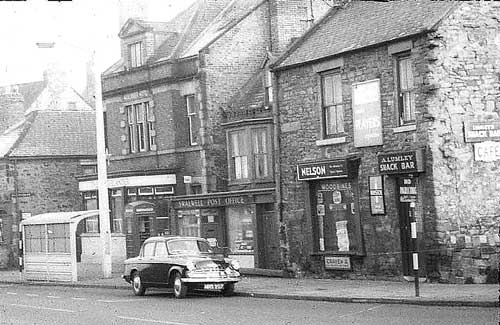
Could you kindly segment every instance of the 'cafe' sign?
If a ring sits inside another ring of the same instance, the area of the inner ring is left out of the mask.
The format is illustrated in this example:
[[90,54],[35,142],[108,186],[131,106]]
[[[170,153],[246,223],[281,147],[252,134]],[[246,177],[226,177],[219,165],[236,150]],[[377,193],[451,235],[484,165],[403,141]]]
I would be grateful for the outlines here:
[[423,154],[422,150],[418,150],[414,151],[402,152],[396,153],[382,154],[378,156],[378,160],[379,170],[380,174],[395,174],[408,173],[423,172],[424,170]]

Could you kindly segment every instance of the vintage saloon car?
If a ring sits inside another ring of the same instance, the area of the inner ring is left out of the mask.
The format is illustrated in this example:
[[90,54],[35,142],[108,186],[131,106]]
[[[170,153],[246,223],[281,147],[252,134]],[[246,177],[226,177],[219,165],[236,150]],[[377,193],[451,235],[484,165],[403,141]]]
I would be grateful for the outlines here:
[[189,289],[221,290],[224,295],[232,295],[234,291],[234,285],[240,278],[238,262],[214,253],[212,248],[206,239],[194,237],[183,237],[162,236],[148,238],[142,245],[139,256],[125,260],[125,271],[122,277],[128,282],[132,284],[132,288],[135,295],[144,295],[147,287],[167,288],[173,288],[175,297],[180,298],[185,297]]

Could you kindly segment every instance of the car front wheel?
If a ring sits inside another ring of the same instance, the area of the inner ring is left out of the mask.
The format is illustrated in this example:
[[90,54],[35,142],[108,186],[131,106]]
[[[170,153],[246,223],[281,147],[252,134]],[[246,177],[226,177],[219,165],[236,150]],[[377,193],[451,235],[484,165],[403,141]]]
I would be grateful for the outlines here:
[[181,275],[178,271],[177,273],[176,271],[173,283],[174,293],[175,298],[180,299],[186,297],[188,289],[187,285],[181,281]]
[[222,290],[222,294],[225,296],[230,296],[234,295],[234,289],[235,287],[234,283],[226,283],[223,288]]
[[143,296],[145,293],[146,289],[138,272],[134,272],[132,276],[132,289],[135,295],[138,296]]

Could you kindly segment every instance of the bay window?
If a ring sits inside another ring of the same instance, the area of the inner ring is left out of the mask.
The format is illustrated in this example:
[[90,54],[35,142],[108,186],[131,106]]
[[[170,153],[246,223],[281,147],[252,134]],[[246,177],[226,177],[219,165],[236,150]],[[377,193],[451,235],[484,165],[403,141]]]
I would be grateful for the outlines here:
[[253,179],[262,179],[271,177],[270,166],[271,162],[270,149],[270,128],[266,126],[264,127],[256,127],[240,129],[228,131],[228,147],[229,171],[231,180],[235,181]]

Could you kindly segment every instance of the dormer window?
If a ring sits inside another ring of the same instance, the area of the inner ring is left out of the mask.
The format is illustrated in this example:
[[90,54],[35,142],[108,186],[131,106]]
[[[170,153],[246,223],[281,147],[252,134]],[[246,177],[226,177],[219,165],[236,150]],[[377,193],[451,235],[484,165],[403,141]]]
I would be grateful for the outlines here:
[[133,43],[128,46],[129,50],[129,54],[130,66],[132,68],[139,67],[143,65],[143,55],[142,42],[135,42],[137,43]]

